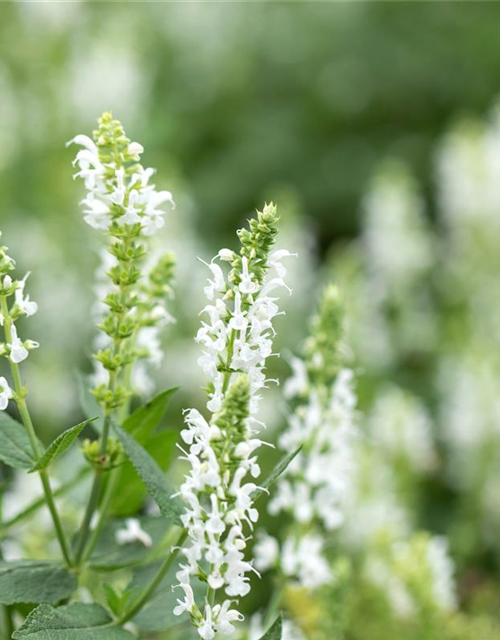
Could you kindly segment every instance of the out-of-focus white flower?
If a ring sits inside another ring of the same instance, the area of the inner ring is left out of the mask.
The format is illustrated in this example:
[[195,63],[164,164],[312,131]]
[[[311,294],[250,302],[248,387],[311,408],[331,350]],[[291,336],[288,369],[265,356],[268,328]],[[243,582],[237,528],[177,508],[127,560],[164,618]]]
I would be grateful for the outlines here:
[[425,472],[430,470],[434,467],[436,460],[432,437],[432,426],[429,414],[421,401],[396,386],[388,386],[380,390],[368,419],[368,432],[371,436],[375,446],[379,447],[394,460],[399,459],[405,460],[409,467],[418,472]]
[[430,605],[439,611],[448,612],[455,610],[457,606],[456,588],[453,576],[455,568],[449,555],[447,540],[440,536],[431,536],[427,533],[417,532],[409,538],[393,542],[378,555],[376,549],[369,555],[365,567],[365,574],[368,579],[379,586],[386,595],[394,611],[399,617],[404,618],[414,615],[419,611],[426,612]]
[[435,601],[442,610],[449,611],[455,610],[457,606],[456,586],[454,580],[454,565],[449,554],[449,549],[448,540],[442,536],[433,536],[429,541],[427,548],[427,559],[433,578],[433,589]]
[[120,545],[129,544],[135,542],[139,542],[148,548],[152,546],[152,537],[145,531],[142,528],[139,520],[135,518],[128,518],[125,523],[125,528],[117,530],[115,535],[117,543]]
[[394,294],[396,288],[398,295],[404,293],[404,289],[417,277],[431,267],[434,257],[431,237],[423,213],[423,203],[414,183],[403,165],[392,163],[380,170],[365,198],[363,205],[365,216],[362,240],[368,254],[368,260],[376,282],[387,293]]
[[329,565],[324,556],[324,540],[322,536],[318,535],[307,534],[296,540],[289,536],[285,541],[282,548],[281,563],[281,567],[284,574],[298,580],[301,585],[309,589],[315,589],[331,582],[333,575]]
[[257,570],[261,571],[265,571],[274,566],[276,563],[279,557],[280,550],[278,541],[273,537],[263,532],[260,532],[256,543],[253,550],[255,560],[254,563]]

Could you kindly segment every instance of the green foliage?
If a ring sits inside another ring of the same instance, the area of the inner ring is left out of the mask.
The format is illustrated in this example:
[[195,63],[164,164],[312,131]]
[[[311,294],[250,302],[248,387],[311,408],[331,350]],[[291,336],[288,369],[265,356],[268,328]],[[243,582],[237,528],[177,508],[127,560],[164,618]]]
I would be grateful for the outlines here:
[[143,444],[150,438],[153,432],[159,425],[168,407],[172,395],[176,392],[177,388],[171,388],[157,395],[153,399],[137,409],[125,420],[122,426],[124,430],[133,435],[137,441]]
[[0,414],[0,458],[5,464],[18,469],[30,469],[35,461],[33,455],[33,451],[25,428],[19,423],[10,417],[6,412],[2,411]]
[[[124,528],[126,523],[121,519],[112,519],[105,525],[98,542],[90,558],[90,566],[97,571],[114,571],[118,569],[133,566],[145,561],[151,553],[151,549],[146,547],[140,541],[118,545],[116,539],[117,531]],[[168,529],[168,523],[165,519],[145,516],[138,517],[142,529],[151,537],[154,548],[161,543]]]
[[[129,432],[154,460],[162,471],[166,471],[169,467],[173,457],[178,436],[175,431],[167,430],[157,430],[167,409],[171,398],[176,389],[172,388],[161,393],[150,401],[137,409],[124,421],[123,426],[124,431]],[[146,493],[144,485],[130,461],[126,461],[119,470],[118,489],[112,499],[111,512],[118,516],[132,515],[137,512],[144,500]]]
[[282,616],[280,615],[275,621],[264,635],[259,640],[281,640],[282,636]]
[[[134,617],[134,622],[143,630],[147,632],[158,632],[182,625],[184,621],[172,613],[180,594],[179,590],[172,590],[172,585],[177,583],[175,575],[178,570],[178,566],[173,566],[160,584],[154,595],[142,611]],[[127,591],[140,592],[146,588],[156,573],[159,567],[159,563],[150,563],[136,568],[131,581],[127,587]],[[194,582],[193,587],[195,598],[202,598],[205,592],[205,584],[201,582]]]
[[86,426],[90,423],[98,419],[98,417],[94,417],[86,420],[60,434],[49,446],[40,459],[29,471],[30,473],[47,468],[50,464],[71,447],[74,442]]
[[296,450],[282,458],[267,478],[261,483],[259,488],[255,490],[252,496],[255,501],[271,487],[284,472],[292,461],[298,455],[302,448],[302,445],[296,449]]
[[182,502],[177,498],[173,498],[174,491],[169,482],[166,476],[157,463],[144,447],[139,444],[134,438],[116,423],[113,426],[122,445],[128,457],[147,488],[149,494],[159,507],[162,515],[176,523],[180,522],[179,517],[183,510]]
[[343,359],[342,348],[344,310],[340,292],[336,285],[328,285],[322,295],[318,313],[312,321],[311,334],[306,343],[305,353],[308,372],[315,384],[328,386],[332,384],[342,364]]
[[15,640],[125,640],[133,638],[132,634],[122,629],[110,625],[111,619],[105,609],[96,604],[88,604],[74,603],[57,609],[48,605],[42,605],[35,609],[27,618],[22,626],[11,636]]
[[19,603],[56,603],[71,596],[77,586],[77,580],[76,575],[70,572],[59,564],[49,561],[39,561],[21,560],[8,562],[4,561],[0,562],[0,603],[8,605]]

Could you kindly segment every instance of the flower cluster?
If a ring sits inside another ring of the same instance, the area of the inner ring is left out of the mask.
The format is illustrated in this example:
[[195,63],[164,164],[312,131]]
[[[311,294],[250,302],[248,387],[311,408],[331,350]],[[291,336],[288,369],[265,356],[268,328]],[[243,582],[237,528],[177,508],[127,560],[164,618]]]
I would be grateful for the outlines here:
[[[302,445],[302,450],[281,477],[274,495],[268,506],[272,516],[284,512],[293,516],[297,524],[283,543],[281,562],[281,569],[285,575],[296,577],[300,583],[309,588],[315,588],[329,581],[331,573],[324,555],[324,531],[333,531],[342,525],[344,517],[343,509],[353,465],[353,452],[352,441],[355,434],[354,417],[356,399],[353,389],[353,371],[342,366],[341,305],[337,288],[329,285],[324,292],[319,312],[313,322],[312,333],[305,346],[305,360],[295,358],[292,362],[294,374],[285,387],[285,395],[296,400],[297,406],[288,419],[288,427],[279,440],[280,448],[289,453]],[[257,568],[264,570],[276,562],[279,546],[273,545],[268,536],[262,536],[256,550]],[[319,527],[318,533],[312,530]]]
[[369,559],[365,570],[368,578],[384,590],[396,615],[402,618],[408,617],[418,612],[428,615],[432,612],[450,612],[457,608],[457,601],[453,563],[449,555],[447,539],[439,536],[432,536],[422,532],[417,532],[409,540],[393,542],[388,549],[381,548],[378,558],[374,553]]
[[387,385],[381,389],[370,414],[368,429],[378,449],[383,452],[394,465],[401,464],[413,472],[428,472],[435,468],[436,456],[432,435],[432,423],[428,410],[420,399],[395,385]]
[[[179,492],[188,507],[181,519],[189,534],[188,543],[182,551],[186,561],[180,568],[177,577],[186,596],[173,611],[177,616],[187,610],[202,639],[209,640],[217,633],[230,634],[234,631],[233,622],[243,618],[233,606],[234,599],[244,596],[250,591],[248,573],[254,569],[243,553],[247,545],[246,527],[252,529],[259,516],[251,496],[258,486],[252,481],[259,476],[260,470],[255,452],[262,442],[257,436],[263,425],[256,419],[261,389],[266,386],[265,362],[272,353],[273,319],[279,314],[277,299],[270,294],[277,288],[285,286],[283,279],[286,271],[280,261],[289,255],[288,251],[271,251],[277,231],[278,216],[272,203],[250,221],[250,228],[239,231],[241,246],[239,254],[227,249],[221,250],[216,258],[231,265],[227,278],[219,263],[213,261],[209,266],[212,276],[205,291],[210,303],[203,310],[207,317],[195,339],[205,347],[199,363],[210,379],[207,406],[212,415],[208,421],[194,408],[186,412],[186,428],[180,435],[190,450],[184,454],[191,467]],[[207,583],[208,591],[202,611],[195,602],[191,582],[195,577]],[[224,592],[220,602],[216,602],[218,592]]]
[[[29,295],[25,295],[24,291],[28,274],[21,280],[13,280],[10,273],[15,267],[15,262],[8,254],[8,247],[0,245],[0,325],[4,328],[5,342],[0,342],[0,355],[7,357],[11,364],[17,365],[28,357],[29,351],[39,346],[37,342],[29,339],[23,341],[19,336],[15,322],[22,316],[33,316],[37,311],[38,307],[36,302],[30,300]],[[16,399],[16,394],[25,393],[24,388],[12,390],[5,377],[1,376],[0,381],[0,410],[6,410],[10,399]]]
[[143,168],[139,161],[143,148],[139,143],[130,141],[125,135],[122,125],[107,112],[99,119],[99,126],[92,139],[84,135],[78,135],[67,144],[75,143],[83,147],[78,153],[74,162],[79,169],[75,176],[83,178],[88,193],[82,202],[86,222],[94,228],[106,231],[110,239],[104,264],[105,282],[98,283],[104,306],[99,327],[103,333],[95,358],[98,363],[95,393],[106,414],[127,403],[136,360],[144,359],[156,361],[161,358],[157,333],[160,326],[171,319],[164,305],[165,298],[170,294],[173,266],[172,254],[164,254],[147,269],[144,263],[148,254],[147,239],[164,225],[164,204],[174,205],[171,192],[157,190],[150,180],[155,170]]

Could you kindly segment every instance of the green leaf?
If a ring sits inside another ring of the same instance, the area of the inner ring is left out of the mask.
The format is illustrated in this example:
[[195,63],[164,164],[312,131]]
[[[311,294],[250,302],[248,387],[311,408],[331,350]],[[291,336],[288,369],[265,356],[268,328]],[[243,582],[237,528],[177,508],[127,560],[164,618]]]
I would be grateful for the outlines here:
[[153,432],[159,424],[167,409],[171,397],[178,388],[171,388],[159,394],[150,401],[136,410],[127,418],[123,424],[124,430],[133,435],[137,441],[143,444],[150,438]]
[[112,621],[109,615],[104,608],[96,604],[75,603],[57,608],[47,605],[41,605],[29,614],[24,623],[12,636],[13,640],[131,640],[135,637],[123,629],[113,626],[109,626]]
[[47,561],[0,561],[0,603],[6,605],[21,603],[55,603],[70,596],[77,587],[77,578],[65,568],[55,562]]
[[280,615],[275,621],[265,634],[259,640],[282,640],[282,616]]
[[109,608],[115,615],[120,615],[122,608],[122,599],[119,593],[112,585],[108,583],[103,583],[103,590],[106,601]]
[[38,462],[28,471],[31,473],[48,467],[50,463],[56,459],[66,451],[89,423],[98,419],[98,417],[94,417],[86,420],[60,434],[49,446]]
[[35,461],[30,441],[24,426],[19,423],[9,416],[5,411],[0,411],[0,458],[5,464],[18,469],[30,469]]
[[276,466],[268,477],[264,481],[259,488],[254,491],[252,495],[253,501],[257,500],[260,496],[268,490],[284,472],[292,461],[302,449],[302,445],[294,451],[283,458],[281,460]]
[[[116,540],[117,531],[126,527],[126,519],[112,519],[106,523],[90,559],[90,565],[94,571],[112,571],[122,568],[133,566],[145,561],[151,552],[151,548],[147,548],[140,541],[119,545]],[[165,519],[151,516],[140,516],[138,519],[143,530],[150,535],[152,542],[152,548],[156,548],[163,540],[169,528],[169,524]]]
[[[113,498],[111,509],[112,514],[118,516],[134,515],[139,511],[144,501],[146,494],[146,490],[144,484],[138,475],[130,461],[126,461],[118,471],[120,475],[118,480],[117,489]],[[177,432],[172,431],[163,431],[152,436],[144,446],[146,450],[158,464],[162,471],[166,471],[169,467],[172,460],[178,438]]]
[[161,514],[165,517],[173,520],[176,524],[180,524],[180,520],[179,516],[183,513],[184,509],[182,502],[177,498],[172,497],[174,492],[166,476],[152,456],[133,437],[117,424],[113,422],[113,427],[128,457],[147,488],[149,494],[159,507]]
[[[172,589],[172,585],[178,582],[175,577],[178,570],[178,562],[174,564],[155,591],[152,597],[145,606],[133,619],[134,623],[138,625],[142,630],[151,633],[160,632],[175,626],[186,623],[181,617],[175,616],[173,611],[181,594],[178,589]],[[127,588],[141,594],[150,584],[157,572],[161,563],[159,562],[140,566],[135,569],[132,579]],[[206,583],[194,579],[191,584],[193,588],[195,601],[202,601],[206,592]]]

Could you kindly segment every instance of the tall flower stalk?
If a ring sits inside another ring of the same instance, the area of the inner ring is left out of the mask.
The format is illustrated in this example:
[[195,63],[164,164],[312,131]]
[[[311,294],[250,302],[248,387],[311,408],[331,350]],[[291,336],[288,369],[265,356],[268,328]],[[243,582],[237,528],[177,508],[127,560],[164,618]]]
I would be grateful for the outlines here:
[[[25,288],[27,275],[21,280],[13,280],[10,273],[15,267],[15,262],[8,254],[8,247],[0,245],[0,324],[3,328],[5,341],[0,343],[0,355],[5,357],[9,362],[12,379],[12,389],[5,377],[0,377],[0,409],[5,410],[8,406],[9,401],[13,400],[16,404],[23,423],[26,429],[35,459],[39,459],[42,454],[42,450],[31,417],[26,400],[27,394],[27,388],[22,379],[19,364],[27,358],[31,350],[39,346],[37,342],[29,339],[23,340],[19,337],[16,323],[18,319],[24,316],[29,317],[35,314],[38,308],[36,302],[30,300],[29,295],[25,295]],[[72,560],[65,532],[57,510],[47,470],[41,469],[39,473],[47,505],[51,514],[57,536],[65,562],[71,566]]]
[[279,479],[275,493],[269,504],[269,511],[272,515],[289,514],[294,521],[282,542],[281,555],[278,541],[266,535],[261,536],[255,551],[257,568],[263,570],[277,564],[281,573],[309,589],[320,587],[333,579],[325,548],[329,533],[339,528],[344,520],[343,507],[353,466],[353,438],[356,432],[354,414],[356,399],[353,389],[353,371],[344,366],[345,352],[342,335],[342,307],[338,289],[332,284],[325,289],[317,316],[313,319],[310,337],[306,341],[303,358],[293,358],[292,363],[294,374],[287,382],[284,391],[289,400],[295,404],[295,409],[289,415],[287,428],[279,440],[280,449],[289,452],[302,445],[302,450]]
[[[252,563],[244,557],[249,533],[258,518],[258,512],[253,505],[252,494],[258,488],[254,481],[260,474],[256,451],[262,444],[259,434],[264,425],[257,419],[261,391],[266,385],[265,361],[272,354],[273,320],[280,312],[272,292],[285,285],[283,279],[286,271],[280,260],[290,255],[287,250],[271,251],[278,229],[278,218],[275,205],[269,204],[250,221],[249,228],[238,231],[241,247],[239,254],[224,248],[208,266],[212,275],[205,290],[209,303],[203,310],[205,318],[195,340],[204,347],[198,363],[209,378],[207,407],[211,415],[207,419],[196,409],[187,409],[185,419],[187,427],[180,435],[188,448],[184,454],[191,467],[180,489],[180,494],[186,503],[186,510],[181,519],[188,533],[188,541],[182,552],[185,560],[176,576],[185,595],[173,612],[177,615],[188,612],[201,638],[210,640],[218,633],[227,635],[234,632],[234,622],[243,618],[236,606],[237,598],[245,596],[250,590],[248,573],[254,571]],[[192,585],[194,578],[207,584],[206,598],[202,604],[195,601]],[[220,262],[230,265],[231,269],[225,274]]]
[[104,471],[112,467],[116,461],[117,451],[116,443],[109,437],[112,416],[122,419],[127,415],[129,402],[132,392],[132,378],[134,365],[140,360],[157,357],[159,348],[156,340],[150,338],[169,317],[163,304],[165,295],[170,291],[173,261],[170,254],[162,255],[157,263],[146,269],[145,263],[148,252],[147,238],[164,226],[164,204],[174,205],[171,192],[158,190],[150,182],[154,169],[145,169],[139,162],[143,146],[126,138],[122,124],[109,113],[103,113],[92,139],[84,135],[79,135],[69,142],[82,146],[73,163],[79,168],[75,176],[83,179],[87,193],[82,201],[85,221],[93,228],[104,231],[108,239],[107,254],[106,284],[103,290],[103,311],[99,328],[102,332],[99,349],[94,355],[99,375],[93,392],[102,408],[104,418],[101,436],[97,446],[88,444],[86,454],[95,465],[95,477],[88,505],[80,531],[76,553],[77,562],[83,557],[91,520],[99,500]]

